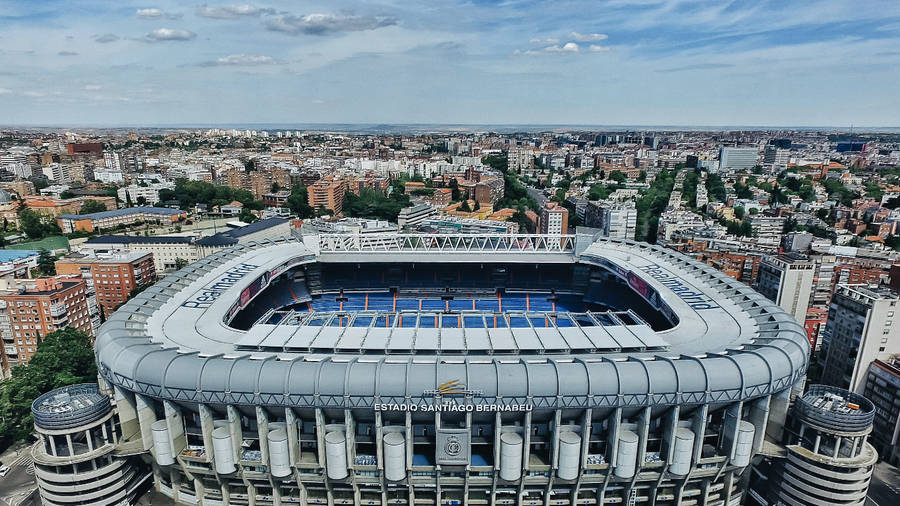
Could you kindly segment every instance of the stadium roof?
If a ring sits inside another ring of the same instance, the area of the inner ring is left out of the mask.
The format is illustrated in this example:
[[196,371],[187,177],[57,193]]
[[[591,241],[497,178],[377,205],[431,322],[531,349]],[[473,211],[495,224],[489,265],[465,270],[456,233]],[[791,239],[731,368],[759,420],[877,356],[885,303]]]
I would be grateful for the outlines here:
[[[566,252],[531,251],[531,256],[546,254],[549,262],[566,253],[575,261],[607,269],[639,292],[659,298],[659,304],[678,318],[675,327],[657,332],[645,325],[599,325],[514,329],[374,328],[370,327],[257,325],[245,333],[226,324],[251,285],[259,286],[260,276],[305,264],[330,261],[313,253],[315,238],[266,240],[225,249],[174,273],[131,300],[101,328],[95,345],[101,374],[111,383],[180,401],[339,407],[370,405],[376,396],[383,402],[397,402],[435,387],[436,382],[462,378],[471,388],[485,393],[479,402],[500,398],[532,398],[536,407],[597,405],[614,406],[671,405],[688,402],[727,402],[780,392],[804,378],[810,350],[805,331],[792,317],[754,290],[706,265],[671,250],[624,240],[595,239],[589,236],[586,243]],[[418,251],[417,264],[448,262],[447,253],[435,249]],[[456,249],[453,259],[467,255],[484,262],[492,253],[484,248],[466,252]],[[359,262],[370,262],[371,255],[362,251],[354,253]],[[510,236],[496,236],[497,241],[510,241]]]

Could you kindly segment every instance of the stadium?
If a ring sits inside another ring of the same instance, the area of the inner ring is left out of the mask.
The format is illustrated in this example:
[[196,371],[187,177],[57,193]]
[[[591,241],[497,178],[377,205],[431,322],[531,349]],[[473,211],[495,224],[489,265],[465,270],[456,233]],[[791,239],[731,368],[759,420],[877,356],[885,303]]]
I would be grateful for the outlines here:
[[218,252],[167,277],[120,308],[100,330],[95,345],[102,390],[114,399],[118,458],[141,458],[152,471],[154,488],[177,503],[191,504],[739,504],[743,491],[740,479],[767,435],[781,433],[791,393],[801,391],[810,349],[805,332],[789,315],[747,286],[681,254],[648,244],[597,237],[584,228],[574,235],[308,235],[241,245]]

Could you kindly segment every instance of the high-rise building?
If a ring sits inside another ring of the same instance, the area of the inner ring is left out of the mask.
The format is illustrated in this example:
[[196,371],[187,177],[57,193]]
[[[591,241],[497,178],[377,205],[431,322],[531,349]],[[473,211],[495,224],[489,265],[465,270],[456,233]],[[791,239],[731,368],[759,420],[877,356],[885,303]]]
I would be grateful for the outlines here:
[[343,180],[335,179],[334,180],[325,179],[316,182],[308,187],[308,199],[309,205],[315,209],[322,208],[333,211],[336,215],[342,212],[345,194],[347,190],[347,185]]
[[893,465],[900,464],[900,358],[894,357],[884,361],[876,359],[869,367],[863,391],[863,395],[875,405],[874,429],[872,434],[871,443],[878,452],[881,459]]
[[3,366],[6,371],[15,365],[27,363],[33,355],[44,336],[54,331],[66,328],[73,328],[93,335],[85,281],[77,276],[58,276],[28,280],[0,280],[0,312],[4,312],[6,317],[0,320],[0,329],[3,339]]
[[720,147],[719,161],[719,169],[748,169],[757,165],[758,151],[755,147],[750,148]]
[[540,229],[542,234],[566,234],[568,230],[568,210],[554,202],[549,202],[543,207],[540,222]]
[[777,304],[788,313],[792,315],[800,324],[806,320],[815,271],[815,263],[798,255],[789,254],[769,257],[764,258],[760,264],[758,273],[756,289],[762,294]]
[[65,274],[81,275],[94,290],[97,302],[102,310],[104,317],[108,318],[120,305],[127,301],[131,293],[155,282],[157,277],[152,253],[138,251],[131,253],[98,257],[77,257],[60,259],[56,263],[56,269],[58,273]]
[[861,392],[869,365],[876,359],[886,360],[893,354],[900,352],[900,325],[893,325],[900,299],[897,292],[886,286],[843,285],[837,286],[831,301],[820,354],[823,367],[822,383],[848,389],[855,392]]
[[795,505],[799,506],[864,505],[873,469],[879,456],[868,440],[872,431],[875,409],[871,401],[860,395],[838,388],[815,384],[794,404],[783,438],[783,446],[756,464],[750,477],[750,488],[745,505]]

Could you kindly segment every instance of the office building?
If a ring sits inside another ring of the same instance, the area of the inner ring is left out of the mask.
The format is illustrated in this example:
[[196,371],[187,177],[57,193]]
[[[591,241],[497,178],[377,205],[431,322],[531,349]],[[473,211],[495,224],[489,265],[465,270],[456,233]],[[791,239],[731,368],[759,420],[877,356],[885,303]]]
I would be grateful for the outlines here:
[[770,256],[764,258],[759,265],[756,288],[759,292],[777,304],[788,313],[792,315],[796,321],[802,324],[806,319],[813,287],[813,283],[815,271],[815,263],[802,256],[791,254],[786,255]]
[[555,202],[547,202],[541,210],[540,229],[540,234],[551,234],[556,235],[568,233],[568,210]]
[[157,279],[152,252],[133,252],[124,254],[96,256],[75,255],[57,260],[55,264],[57,273],[62,274],[80,275],[86,282],[89,289],[93,289],[98,304],[105,318],[109,317],[119,306],[128,300],[132,293],[154,283]]
[[897,292],[885,286],[838,285],[832,297],[825,330],[822,337],[822,348],[820,354],[823,359],[823,383],[858,392],[862,391],[869,366],[875,359],[888,360],[891,355],[900,353],[900,325],[892,325],[897,316],[899,296]]
[[721,147],[719,154],[719,168],[723,170],[726,169],[750,169],[757,165],[758,153],[758,149],[754,147],[745,148],[731,147]]
[[38,345],[44,336],[54,331],[66,328],[74,328],[93,336],[93,331],[87,297],[86,282],[77,276],[58,276],[28,280],[0,280],[0,312],[6,315],[0,319],[0,330],[3,340],[3,367],[6,372],[15,365],[27,363],[36,351]]
[[95,345],[102,388],[113,392],[122,448],[135,448],[152,470],[155,488],[175,504],[554,504],[739,504],[745,492],[740,479],[763,446],[764,434],[784,426],[790,394],[802,386],[810,349],[802,328],[773,303],[745,285],[679,253],[643,243],[584,235],[313,234],[228,248],[183,269],[137,295],[103,325]]
[[814,385],[794,403],[782,446],[755,465],[750,477],[751,485],[746,504],[750,506],[779,506],[784,505],[807,506],[864,505],[875,463],[879,456],[869,441],[872,432],[875,409],[871,401],[862,396],[843,389],[821,385]]
[[886,360],[874,360],[869,367],[863,391],[863,395],[873,403],[875,407],[874,429],[870,441],[878,453],[881,459],[895,466],[900,464],[900,358],[892,357]]

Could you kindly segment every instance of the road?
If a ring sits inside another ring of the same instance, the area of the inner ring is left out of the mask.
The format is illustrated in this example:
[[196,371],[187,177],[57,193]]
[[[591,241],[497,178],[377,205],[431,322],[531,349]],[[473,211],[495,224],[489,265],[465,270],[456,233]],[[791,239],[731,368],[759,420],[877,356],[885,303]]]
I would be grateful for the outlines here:
[[34,477],[34,465],[30,453],[30,447],[25,447],[16,452],[11,452],[3,456],[2,462],[10,467],[10,472],[4,477],[0,479],[0,506],[23,506],[41,504],[31,496],[36,488]]
[[866,501],[866,506],[892,506],[900,504],[900,469],[883,462],[879,462],[876,466],[871,481],[868,495]]

